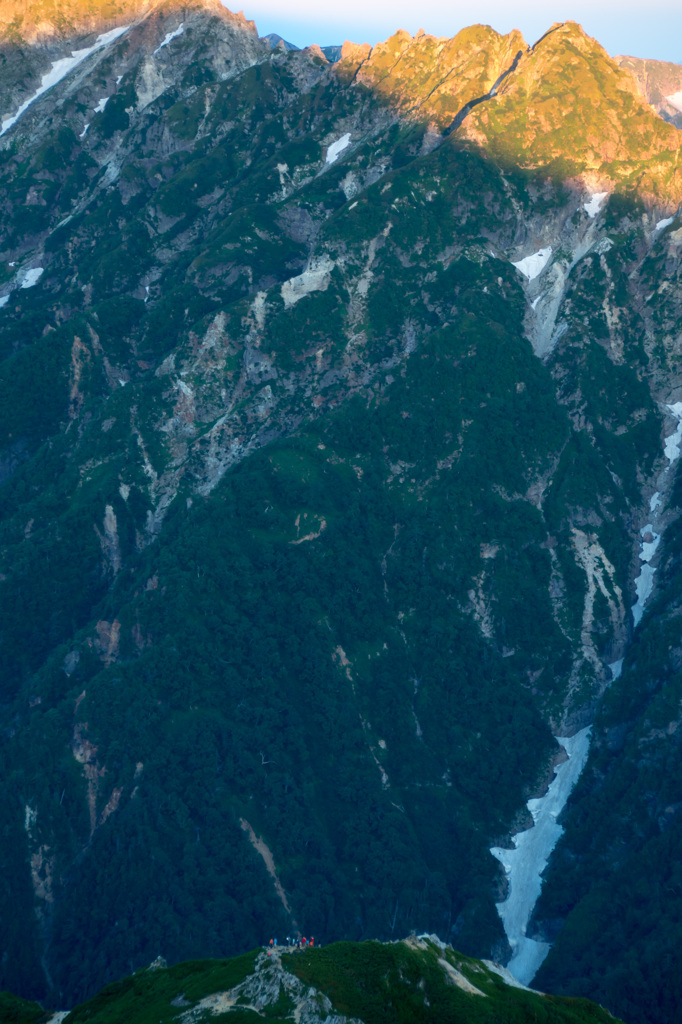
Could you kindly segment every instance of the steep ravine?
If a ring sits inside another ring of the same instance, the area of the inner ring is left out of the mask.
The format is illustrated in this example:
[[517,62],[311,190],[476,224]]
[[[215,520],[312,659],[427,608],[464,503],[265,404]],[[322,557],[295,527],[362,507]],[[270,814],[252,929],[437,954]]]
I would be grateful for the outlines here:
[[515,71],[523,55],[523,51],[519,50],[516,54],[512,63],[506,70],[502,72],[495,82],[490,90],[482,96],[469,100],[453,119],[451,123],[443,132],[443,137],[447,137],[459,129],[468,115],[476,106],[489,100],[495,97],[501,84]]
[[[521,983],[529,984],[538,972],[551,947],[550,943],[528,937],[527,933],[542,887],[544,874],[553,851],[564,830],[558,820],[587,762],[592,727],[590,723],[570,737],[555,737],[569,757],[555,769],[555,777],[544,796],[528,800],[527,807],[534,819],[531,828],[513,835],[513,848],[494,847],[489,851],[504,866],[508,888],[506,899],[496,905],[512,950],[508,968]],[[555,328],[571,273],[592,249],[599,254],[607,252],[612,244],[596,219],[609,195],[603,193],[589,197],[582,205],[589,219],[585,229],[564,231],[551,238],[551,244],[513,263],[523,276],[531,312],[527,324],[536,355],[547,360],[564,333]],[[666,527],[677,513],[667,508],[673,484],[672,466],[680,458],[682,441],[682,401],[663,406],[663,453],[668,464],[658,470],[653,485],[656,489],[649,499],[649,518],[632,539],[638,548],[639,572],[634,581],[635,601],[630,608],[632,619],[626,638],[614,639],[620,656],[608,665],[613,683],[620,677],[633,630],[640,625],[647,604],[653,593],[659,550]],[[538,322],[532,314],[549,289],[552,293],[551,304],[545,303],[543,319]],[[652,244],[659,232],[673,223],[673,218],[665,218],[657,223],[652,234]],[[556,249],[572,251],[572,258],[563,257],[560,267],[552,261]],[[677,425],[671,433],[666,425],[671,420]]]
[[549,951],[549,944],[528,938],[526,932],[542,887],[542,876],[554,848],[563,831],[558,819],[585,765],[589,751],[590,729],[589,725],[571,737],[556,737],[566,754],[566,759],[555,767],[553,780],[544,796],[529,800],[526,806],[534,819],[532,827],[513,836],[514,849],[494,847],[489,851],[504,867],[509,890],[506,899],[496,905],[512,950],[512,956],[506,967],[524,986],[531,982]]

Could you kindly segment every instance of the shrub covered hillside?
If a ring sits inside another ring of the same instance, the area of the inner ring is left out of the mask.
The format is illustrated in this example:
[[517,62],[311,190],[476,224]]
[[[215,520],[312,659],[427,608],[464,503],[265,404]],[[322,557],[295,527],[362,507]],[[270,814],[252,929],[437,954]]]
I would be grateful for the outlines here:
[[[302,1020],[309,1024],[408,1024],[536,1024],[606,1024],[616,1019],[588,1000],[548,996],[520,987],[499,966],[467,958],[429,936],[391,944],[341,942],[322,949],[246,954],[231,960],[188,961],[169,968],[161,961],[105,988],[101,993],[62,1017],[63,1024],[198,1024],[219,1019],[227,1024],[253,1024],[264,1019],[277,1024]],[[0,994],[0,1020],[23,1024],[46,1024],[48,1017],[38,1005]]]
[[475,26],[450,41],[399,33],[373,49],[348,45],[334,66],[319,51],[271,50],[252,24],[212,0],[121,3],[64,6],[62,23],[45,3],[27,3],[2,38],[0,183],[0,986],[51,1007],[72,1006],[163,955],[169,963],[232,955],[301,926],[330,940],[399,939],[412,931],[433,933],[472,956],[508,962],[511,950],[495,906],[509,891],[501,864],[488,852],[530,825],[527,799],[543,794],[563,753],[555,738],[592,725],[591,757],[570,805],[529,935],[554,944],[537,983],[548,990],[592,997],[631,1022],[667,1023],[681,1003],[680,774],[679,574],[682,309],[679,133],[644,104],[632,79],[574,24],[557,26],[534,46]]

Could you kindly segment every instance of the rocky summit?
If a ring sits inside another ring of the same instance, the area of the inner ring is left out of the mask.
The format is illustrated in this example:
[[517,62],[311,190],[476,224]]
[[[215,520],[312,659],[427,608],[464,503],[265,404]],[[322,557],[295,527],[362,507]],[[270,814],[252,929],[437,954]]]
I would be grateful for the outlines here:
[[[669,65],[611,57],[574,22],[553,25],[535,44],[476,25],[448,40],[400,31],[383,43],[290,49],[217,0],[0,2],[0,916],[0,987],[59,1011],[163,957],[168,963],[236,955],[274,935],[392,942],[424,932],[472,957],[505,964],[534,990],[592,999],[632,1024],[670,1024],[682,1010],[681,508],[682,394],[682,136],[672,111],[681,85]],[[342,1016],[370,1020],[346,992],[341,1002],[310,976]]]

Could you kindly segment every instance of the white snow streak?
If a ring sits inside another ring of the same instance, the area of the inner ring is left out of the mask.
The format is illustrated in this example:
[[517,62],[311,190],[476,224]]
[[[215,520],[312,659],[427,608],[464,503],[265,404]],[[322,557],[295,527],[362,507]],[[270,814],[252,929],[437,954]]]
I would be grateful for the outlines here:
[[91,124],[87,123],[84,126],[83,131],[80,133],[79,138],[84,138]]
[[20,287],[23,289],[27,289],[35,286],[44,272],[44,268],[40,267],[37,267],[26,270],[20,277]]
[[664,450],[666,456],[671,464],[680,456],[680,445],[682,442],[682,402],[678,402],[674,404],[666,406],[672,417],[678,420],[678,425],[673,434],[666,438]]
[[608,192],[592,194],[589,200],[582,205],[590,218],[594,219],[599,212],[604,199],[608,196]]
[[544,269],[551,257],[553,250],[550,246],[526,257],[519,261],[511,261],[514,266],[530,281],[534,280]]
[[71,56],[53,62],[51,69],[42,76],[41,85],[34,95],[24,102],[16,113],[1,123],[0,136],[4,135],[17,121],[33,102],[64,78],[71,71],[91,54],[112,42],[126,31],[130,26],[124,26],[112,30],[99,36],[93,46],[84,49],[72,51]]
[[[652,524],[647,524],[640,532],[642,538],[641,551],[639,557],[642,561],[649,562],[653,556],[660,542],[660,535],[654,532]],[[646,540],[648,536],[652,540]]]
[[676,93],[665,97],[665,99],[675,107],[678,111],[682,112],[682,92],[678,92]]
[[162,49],[168,45],[173,39],[184,33],[184,23],[181,23],[177,29],[167,34],[161,43],[152,54],[155,55]]
[[5,296],[0,297],[0,308],[6,306],[8,302],[10,297],[9,295],[5,295]]
[[349,145],[351,137],[351,133],[346,133],[328,147],[326,157],[326,164],[331,164],[336,161],[336,160],[344,149]]
[[555,768],[555,776],[545,796],[528,801],[527,805],[535,823],[531,828],[513,836],[514,849],[491,848],[490,852],[503,864],[509,885],[509,893],[506,900],[496,905],[513,953],[507,968],[524,986],[531,981],[549,951],[550,945],[526,938],[526,929],[542,887],[542,874],[563,830],[557,821],[582,771],[588,755],[591,727],[587,726],[570,738],[557,737],[557,742],[565,748],[569,759]]
[[98,104],[94,108],[94,113],[103,113],[110,97],[104,97],[99,100]]
[[[650,564],[660,543],[661,535],[655,532],[653,523],[649,523],[640,530],[641,546],[639,557],[643,564],[639,574],[635,581],[636,601],[632,608],[632,613],[635,627],[641,621],[646,604],[653,591],[656,568]],[[665,471],[680,457],[682,442],[682,402],[676,402],[665,407],[672,418],[677,420],[677,426],[674,432],[664,439],[664,452],[669,464]],[[656,491],[651,497],[649,505],[654,521],[657,521],[657,509],[663,504],[660,493]]]
[[635,582],[637,600],[632,610],[634,625],[638,625],[643,615],[644,608],[653,590],[653,580],[656,569],[649,564],[660,542],[661,536],[653,531],[653,525],[649,523],[639,531],[642,538],[639,557],[644,563]]
[[632,609],[633,619],[636,627],[642,618],[645,605],[653,590],[653,579],[656,569],[645,563],[642,567],[640,573],[635,582],[635,587],[637,596],[637,600]]
[[655,229],[656,231],[660,231],[672,224],[674,220],[674,217],[668,217],[657,222]]
[[621,676],[624,659],[622,658],[608,665],[609,668],[612,674],[612,681],[616,680]]

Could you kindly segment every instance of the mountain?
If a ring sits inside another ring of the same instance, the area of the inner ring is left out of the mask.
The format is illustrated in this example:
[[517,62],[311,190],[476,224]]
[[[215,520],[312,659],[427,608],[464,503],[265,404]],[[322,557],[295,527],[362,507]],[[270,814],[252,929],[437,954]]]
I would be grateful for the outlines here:
[[[217,1015],[236,1024],[248,1024],[264,1018],[277,1022],[305,1020],[307,1024],[322,1024],[332,1020],[337,1024],[390,1024],[408,1019],[423,1024],[450,1022],[545,1022],[555,1024],[606,1024],[616,1019],[589,1001],[547,996],[521,987],[502,967],[461,956],[432,935],[391,944],[342,942],[320,949],[251,952],[230,960],[194,961],[169,967],[159,958],[149,967],[110,986],[60,1019],[68,1024],[110,1024],[115,1021],[139,1024],[149,1021],[213,1021]],[[42,1024],[48,1020],[39,1006],[0,995],[0,1018],[20,1024]]]
[[341,56],[343,47],[338,45],[331,45],[329,46],[325,46],[321,48],[326,58],[333,63],[341,59]]
[[[171,962],[232,954],[304,926],[330,942],[433,933],[472,956],[509,962],[527,939],[546,957],[536,982],[548,991],[589,996],[632,1023],[674,1020],[682,1004],[680,859],[679,456],[682,433],[679,131],[650,109],[633,79],[573,22],[555,26],[535,44],[476,25],[447,40],[401,32],[373,48],[346,43],[336,64],[318,50],[271,49],[252,23],[213,0],[60,7],[66,28],[38,2],[21,7],[25,36],[5,34],[0,71],[0,656],[1,986],[54,1007],[72,1006],[161,955]],[[588,761],[563,814],[538,904],[540,856],[516,927],[506,932],[497,909],[518,892],[499,861],[532,846],[531,827],[589,739]]]
[[642,94],[662,118],[682,129],[682,66],[674,63],[626,56],[619,56],[614,59],[624,69],[630,72],[635,79]]
[[267,41],[271,49],[274,49],[280,42],[283,46],[286,51],[297,50],[300,48],[288,42],[276,33],[270,33],[260,38],[262,38]]

